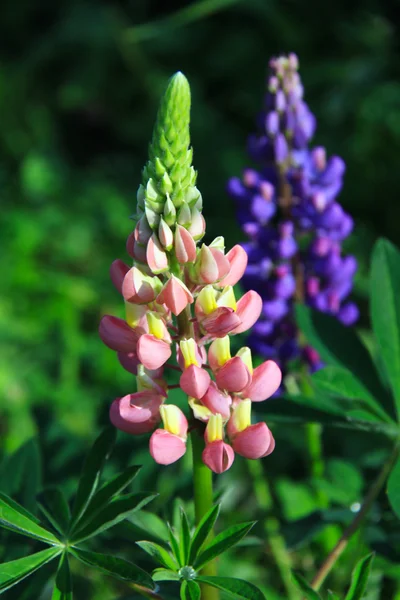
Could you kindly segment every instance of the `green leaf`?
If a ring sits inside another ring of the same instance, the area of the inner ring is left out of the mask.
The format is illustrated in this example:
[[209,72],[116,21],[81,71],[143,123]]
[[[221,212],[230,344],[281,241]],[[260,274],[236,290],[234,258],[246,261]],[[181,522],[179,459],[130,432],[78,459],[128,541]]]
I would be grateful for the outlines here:
[[181,520],[180,543],[181,557],[183,565],[189,564],[188,563],[190,549],[191,539],[190,527],[188,521],[187,516],[183,508],[181,508]]
[[93,497],[85,511],[85,516],[80,519],[77,529],[83,529],[88,523],[92,521],[97,514],[108,505],[112,498],[121,492],[130,484],[137,474],[141,467],[139,466],[130,466],[122,473],[117,475],[104,485]]
[[400,458],[398,458],[389,476],[387,489],[388,495],[389,500],[392,508],[397,517],[400,519]]
[[53,559],[62,552],[60,548],[52,547],[32,555],[4,563],[0,564],[0,594],[15,585]]
[[303,576],[296,572],[292,572],[292,575],[297,585],[305,596],[306,600],[321,600],[321,596],[314,590],[310,586]]
[[328,600],[340,600],[340,597],[332,591],[328,590]]
[[15,452],[6,458],[0,466],[0,488],[2,492],[10,496],[14,496],[17,494],[24,506],[33,511],[35,507],[35,498],[39,488],[41,479],[41,457],[38,445],[37,439],[31,438]]
[[355,378],[349,370],[342,367],[334,366],[328,366],[313,374],[312,381],[318,390],[330,394],[352,400],[360,400],[367,406],[377,415],[383,419],[390,422],[390,418],[382,408],[379,403],[369,392],[366,387]]
[[298,325],[311,345],[315,348],[326,363],[348,369],[370,392],[374,398],[379,398],[383,408],[390,416],[395,417],[392,400],[380,381],[370,354],[353,329],[345,326],[332,316],[327,315],[303,305],[297,305],[295,309]]
[[72,516],[72,522],[76,523],[85,512],[97,488],[100,476],[105,463],[112,451],[116,440],[116,429],[113,427],[107,427],[100,435],[95,442],[88,455],[85,461],[82,473],[80,478]]
[[0,493],[0,525],[8,529],[35,539],[47,542],[51,544],[60,544],[59,540],[50,532],[40,526],[38,520],[21,506],[4,494]]
[[40,509],[48,520],[59,533],[64,534],[68,529],[71,516],[69,506],[62,491],[58,486],[45,489],[41,494],[38,495],[37,501]]
[[363,597],[366,590],[367,584],[373,558],[375,554],[371,553],[359,561],[353,571],[352,575],[352,579],[351,586],[344,600],[361,600]]
[[323,402],[320,408],[316,407],[317,401],[306,396],[298,395],[284,395],[278,398],[272,399],[263,405],[255,407],[259,416],[265,416],[270,422],[298,424],[311,423],[320,423],[327,427],[334,427],[358,430],[360,431],[380,433],[390,438],[398,439],[399,429],[397,425],[371,420],[371,414],[364,411],[345,411],[339,408],[329,407]]
[[239,542],[251,529],[254,526],[255,522],[246,523],[235,525],[218,534],[199,556],[194,563],[195,568],[199,569],[217,556],[221,554]]
[[182,582],[180,593],[181,600],[201,600],[201,592],[200,587],[195,581],[191,580],[187,580]]
[[371,316],[374,334],[379,348],[379,353],[382,358],[388,378],[391,384],[399,418],[400,418],[400,296],[400,253],[396,247],[387,240],[381,238],[376,244],[373,251],[371,269]]
[[250,600],[265,600],[264,594],[253,584],[243,580],[227,577],[198,576],[195,580],[230,593],[237,599]]
[[168,523],[168,534],[170,546],[172,550],[172,552],[177,562],[180,566],[185,566],[185,564],[182,560],[181,552],[180,550],[180,546],[178,542],[170,525]]
[[68,556],[67,552],[64,552],[61,558],[57,572],[52,596],[52,600],[73,600],[73,594],[72,581],[70,572]]
[[124,495],[115,499],[93,516],[93,518],[81,527],[78,527],[71,537],[75,543],[80,542],[86,539],[94,536],[112,527],[124,519],[133,511],[138,510],[147,504],[157,496],[157,494],[150,495],[148,492],[138,492]]
[[194,533],[190,549],[189,560],[189,564],[193,564],[198,554],[202,548],[214,526],[219,514],[220,509],[220,505],[218,504],[212,507],[203,517],[199,523]]
[[170,570],[168,569],[158,568],[152,573],[152,577],[153,581],[179,581],[180,579],[180,575],[175,571]]
[[89,551],[78,548],[75,548],[71,551],[75,557],[85,564],[94,567],[111,576],[118,579],[139,584],[151,589],[155,587],[150,575],[134,564],[124,559],[118,557]]
[[176,571],[179,569],[179,565],[167,550],[158,544],[151,542],[143,541],[136,542],[139,547],[150,555],[153,559],[159,563],[164,567],[169,570]]

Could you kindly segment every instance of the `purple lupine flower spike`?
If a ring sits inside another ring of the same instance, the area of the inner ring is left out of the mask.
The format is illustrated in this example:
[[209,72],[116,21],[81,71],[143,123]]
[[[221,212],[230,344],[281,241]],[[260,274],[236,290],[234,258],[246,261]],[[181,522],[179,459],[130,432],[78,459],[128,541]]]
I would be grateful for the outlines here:
[[228,193],[236,201],[238,218],[249,241],[243,244],[249,256],[249,262],[243,280],[245,289],[255,289],[263,298],[262,318],[253,328],[248,344],[259,353],[274,357],[283,369],[292,358],[302,358],[313,371],[322,366],[318,353],[310,347],[299,348],[292,309],[294,301],[301,300],[316,309],[335,316],[345,325],[352,325],[358,318],[358,307],[347,299],[352,290],[357,264],[354,256],[343,256],[341,244],[352,231],[353,221],[338,202],[337,197],[342,187],[345,163],[339,156],[328,157],[324,147],[309,147],[316,125],[316,119],[303,99],[303,88],[298,71],[299,64],[296,54],[271,59],[263,114],[259,118],[259,132],[249,137],[248,148],[250,156],[261,165],[259,170],[246,168],[241,179],[234,177],[228,183]]

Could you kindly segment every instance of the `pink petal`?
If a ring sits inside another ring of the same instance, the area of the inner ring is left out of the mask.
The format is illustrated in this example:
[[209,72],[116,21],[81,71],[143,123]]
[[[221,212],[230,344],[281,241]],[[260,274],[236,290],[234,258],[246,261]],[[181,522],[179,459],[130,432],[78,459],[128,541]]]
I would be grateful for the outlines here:
[[148,265],[153,273],[157,274],[167,270],[169,266],[168,259],[167,255],[161,245],[156,235],[154,233],[148,242],[147,247],[146,254],[146,258]]
[[137,345],[137,354],[140,361],[144,366],[146,368],[152,370],[157,369],[163,365],[164,365],[171,355],[171,350],[170,345],[163,341],[156,338],[150,334],[144,334],[139,339]]
[[243,362],[240,357],[233,357],[222,366],[216,374],[216,381],[217,385],[220,389],[224,389],[230,392],[240,392],[251,382],[251,376],[246,366]]
[[217,440],[206,445],[206,446],[202,454],[203,463],[209,467],[214,473],[220,474],[229,469],[234,461],[234,452],[231,446],[225,443],[221,440]]
[[109,315],[105,315],[101,320],[99,328],[99,335],[105,345],[114,350],[126,353],[135,352],[139,335],[122,319]]
[[196,259],[196,244],[191,234],[182,226],[178,224],[175,230],[174,243],[174,247],[177,260],[181,264],[185,264],[188,262],[194,262]]
[[221,280],[220,285],[226,286],[228,285],[232,286],[236,284],[242,277],[244,273],[247,266],[248,258],[247,254],[243,248],[239,245],[236,245],[227,253],[226,258],[230,264],[230,269],[228,275]]
[[194,365],[192,365],[185,369],[180,378],[180,387],[185,393],[197,399],[201,398],[206,392],[210,384],[211,379],[209,374],[206,370]]
[[126,353],[118,352],[117,356],[120,363],[125,370],[137,376],[137,367],[140,363],[140,362],[135,352]]
[[135,260],[142,263],[147,264],[146,253],[146,246],[135,241],[134,241],[132,245],[132,255],[134,259]]
[[110,419],[113,425],[124,432],[131,434],[142,434],[152,431],[160,420],[159,411],[145,408],[141,411],[140,407],[130,406],[130,399],[133,395],[129,395],[122,398],[116,399],[112,404],[110,408]]
[[110,276],[113,283],[118,292],[122,294],[122,286],[124,278],[126,274],[129,270],[129,266],[125,264],[122,260],[118,259],[111,264],[110,271]]
[[[217,279],[219,280],[225,277],[229,272],[230,268],[230,264],[227,258],[222,251],[216,248],[211,248],[211,252],[217,264],[218,268],[218,275]],[[223,285],[229,285],[224,283]],[[218,284],[221,285],[221,283]]]
[[236,313],[239,317],[242,323],[230,333],[236,334],[241,333],[247,330],[254,325],[254,324],[258,319],[262,310],[262,300],[259,294],[252,290],[248,292],[238,301],[237,306]]
[[196,268],[198,265],[198,280],[202,283],[211,284],[217,281],[219,272],[218,265],[214,257],[210,248],[204,244],[203,244],[201,248],[199,256],[196,262]]
[[201,397],[201,403],[209,409],[212,413],[216,414],[220,413],[224,420],[228,419],[230,415],[230,407],[232,403],[232,400],[230,396],[221,392],[218,388],[215,382],[211,381],[209,386],[204,396]]
[[134,237],[135,241],[143,245],[147,244],[153,232],[148,223],[147,219],[144,214],[137,223],[134,232]]
[[151,436],[149,444],[150,453],[154,460],[159,464],[168,465],[177,461],[186,453],[186,443],[181,438],[162,429],[157,429]]
[[157,298],[156,301],[161,304],[165,304],[174,315],[178,315],[185,309],[188,304],[193,302],[193,296],[183,282],[182,282],[176,277],[172,275],[163,288]]
[[218,337],[223,337],[234,330],[241,324],[241,320],[232,308],[226,307],[219,307],[212,313],[206,317],[201,322],[201,326],[206,332]]
[[272,396],[276,392],[280,385],[282,380],[282,374],[278,365],[274,361],[270,360],[259,365],[253,372],[251,384],[243,391],[243,396],[250,399],[254,402],[258,402],[263,401]]
[[196,209],[192,210],[192,221],[188,229],[189,232],[195,240],[199,239],[203,236],[205,232],[206,226],[205,220],[202,214]]
[[122,294],[125,300],[129,302],[141,304],[140,303],[146,304],[153,301],[155,297],[155,292],[153,286],[152,287],[150,277],[145,277],[138,268],[134,266],[126,273],[122,286]]
[[274,439],[269,429],[264,422],[251,425],[244,430],[236,434],[232,441],[232,446],[235,452],[246,458],[253,459],[257,459],[266,456],[271,453],[274,447]]
[[134,258],[134,254],[135,236],[135,231],[134,231],[129,234],[129,235],[126,242],[126,249],[128,254],[133,258]]

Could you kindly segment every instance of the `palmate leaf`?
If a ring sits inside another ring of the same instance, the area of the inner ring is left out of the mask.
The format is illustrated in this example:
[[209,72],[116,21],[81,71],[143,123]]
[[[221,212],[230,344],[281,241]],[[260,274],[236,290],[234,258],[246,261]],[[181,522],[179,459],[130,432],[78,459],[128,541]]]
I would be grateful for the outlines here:
[[182,564],[184,565],[188,564],[189,554],[190,550],[191,538],[190,528],[187,517],[185,511],[181,507],[181,519],[180,542],[180,551]]
[[310,586],[303,576],[296,572],[292,572],[292,575],[297,585],[304,595],[307,600],[321,600],[321,596],[314,590]]
[[145,541],[138,541],[137,544],[140,548],[146,552],[156,561],[168,570],[174,571],[178,570],[180,565],[178,563],[165,548],[156,543]]
[[180,545],[176,538],[174,533],[170,525],[168,525],[168,533],[169,543],[173,554],[179,566],[185,566],[185,564],[182,560],[181,550],[180,549]]
[[41,478],[41,457],[37,440],[36,438],[31,438],[15,452],[9,456],[5,458],[0,467],[0,490],[9,496],[13,496],[17,495],[23,504],[29,510],[35,510],[35,498],[40,486]]
[[39,507],[48,520],[59,533],[64,534],[68,529],[71,516],[70,509],[63,493],[59,487],[52,487],[46,489],[38,495],[37,500]]
[[76,548],[71,549],[71,553],[79,560],[86,565],[91,566],[115,578],[145,586],[150,589],[154,589],[154,584],[150,575],[136,565],[124,559],[117,557]]
[[352,576],[352,580],[350,589],[346,595],[345,600],[361,600],[364,596],[366,590],[367,584],[372,562],[375,554],[371,553],[359,561],[353,571]]
[[328,366],[313,373],[312,381],[316,388],[324,393],[330,394],[341,397],[353,400],[359,400],[376,415],[388,422],[392,422],[392,420],[382,408],[379,402],[374,398],[363,384],[355,378],[349,370],[342,367],[334,366]]
[[245,600],[266,600],[264,594],[253,584],[243,580],[228,577],[198,576],[195,581],[201,582],[229,593],[236,599]]
[[203,568],[202,567],[214,558],[238,543],[251,529],[254,526],[255,522],[246,523],[235,525],[218,534],[212,541],[200,554],[196,559],[193,566],[197,569]]
[[0,565],[0,595],[11,587],[15,585],[47,563],[52,560],[62,552],[62,549],[57,547],[53,547],[25,557],[1,564]]
[[[296,423],[300,424],[311,423],[320,423],[327,427],[343,428],[369,432],[380,433],[390,438],[396,439],[399,434],[399,429],[397,425],[380,421],[370,413],[359,409],[355,410],[344,410],[333,404],[328,405],[325,398],[314,399],[307,396],[299,395],[289,395],[285,394],[278,398],[271,399],[262,405],[256,407],[258,415],[267,417],[270,422],[285,423]],[[320,406],[317,406],[317,400],[320,400]]]
[[383,408],[391,417],[396,418],[392,399],[380,381],[374,364],[368,351],[352,328],[346,327],[333,317],[327,315],[303,305],[296,305],[296,314],[297,324],[306,337],[308,341],[318,352],[323,360],[329,365],[339,366],[349,370],[370,392],[374,398],[379,398]]
[[75,524],[85,512],[97,488],[100,476],[105,463],[111,453],[115,443],[116,437],[116,429],[113,427],[107,427],[100,435],[95,442],[86,459],[80,479],[74,505],[72,517],[72,523]]
[[388,378],[391,384],[396,404],[398,416],[400,418],[400,296],[400,251],[386,239],[379,239],[374,248],[371,267],[371,315],[373,330]]
[[0,525],[5,528],[29,537],[52,544],[58,545],[60,542],[53,534],[42,527],[37,519],[22,507],[7,496],[0,493]]
[[152,574],[152,577],[153,581],[178,581],[180,580],[180,576],[178,572],[167,569],[158,568],[160,569],[156,569]]
[[65,551],[61,558],[57,572],[52,596],[52,600],[73,600],[73,593],[72,582],[69,565],[68,555]]
[[88,505],[85,513],[71,531],[71,535],[74,535],[75,531],[84,529],[89,523],[93,521],[96,515],[105,508],[114,497],[125,489],[134,479],[141,467],[137,466],[132,466],[127,468],[124,472],[117,475],[109,481],[99,490],[94,495]]
[[191,544],[190,549],[189,559],[188,563],[193,564],[198,554],[202,548],[214,526],[219,514],[220,509],[220,505],[218,504],[210,509],[203,517],[199,523],[194,533]]
[[392,508],[397,517],[400,519],[400,458],[398,458],[396,463],[390,474],[388,481],[388,488],[387,486],[388,497]]
[[74,543],[81,542],[110,528],[126,518],[130,513],[141,508],[147,504],[157,496],[157,494],[150,494],[147,492],[138,492],[124,495],[115,499],[105,506],[104,508],[94,515],[92,519],[82,526],[77,528],[72,537]]
[[180,596],[181,600],[201,600],[201,593],[200,586],[195,582],[197,581],[189,580],[187,581],[183,581],[181,587],[180,592]]

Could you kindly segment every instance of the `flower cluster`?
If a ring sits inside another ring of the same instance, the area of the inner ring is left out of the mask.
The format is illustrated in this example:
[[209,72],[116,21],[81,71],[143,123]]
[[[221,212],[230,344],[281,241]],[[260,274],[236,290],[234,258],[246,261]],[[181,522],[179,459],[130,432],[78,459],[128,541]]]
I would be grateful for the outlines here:
[[303,99],[303,88],[298,72],[298,60],[294,53],[270,60],[270,72],[264,110],[260,117],[260,134],[251,136],[248,143],[250,156],[262,165],[261,170],[245,169],[242,179],[232,178],[228,184],[228,192],[237,202],[239,222],[250,241],[243,245],[249,256],[249,264],[242,282],[245,289],[255,289],[263,298],[262,319],[255,325],[248,344],[262,355],[273,356],[283,368],[289,360],[303,356],[313,371],[321,365],[317,352],[309,347],[301,348],[298,343],[292,308],[294,300],[304,301],[315,309],[335,316],[345,325],[352,325],[358,319],[358,310],[355,304],[347,299],[351,291],[357,265],[354,256],[343,256],[341,245],[352,229],[354,223],[335,198],[341,190],[345,164],[337,155],[327,159],[325,147],[308,147],[317,123]]
[[[143,172],[143,181],[138,191],[136,225],[127,242],[127,252],[134,260],[131,268],[119,259],[111,265],[111,279],[125,301],[126,319],[104,315],[99,328],[101,338],[106,345],[117,353],[121,365],[136,376],[138,391],[115,400],[111,405],[110,418],[116,427],[130,434],[153,432],[150,438],[150,453],[156,462],[166,465],[174,462],[185,454],[189,427],[203,430],[205,443],[203,462],[219,474],[232,466],[235,453],[254,459],[269,455],[275,449],[273,436],[265,423],[251,424],[251,404],[266,399],[275,393],[281,383],[281,371],[274,361],[267,361],[253,369],[250,348],[244,347],[231,356],[230,336],[246,331],[255,324],[262,310],[262,299],[256,291],[248,291],[237,302],[233,287],[241,278],[247,266],[247,254],[239,244],[225,254],[224,239],[220,236],[210,244],[199,244],[205,233],[201,194],[196,187],[196,173],[191,165],[192,153],[189,144],[190,91],[186,78],[178,72],[171,80],[160,107],[150,149],[150,158]],[[164,375],[167,368],[179,371],[179,386],[188,396],[189,420],[178,406],[168,403],[168,384]]]

